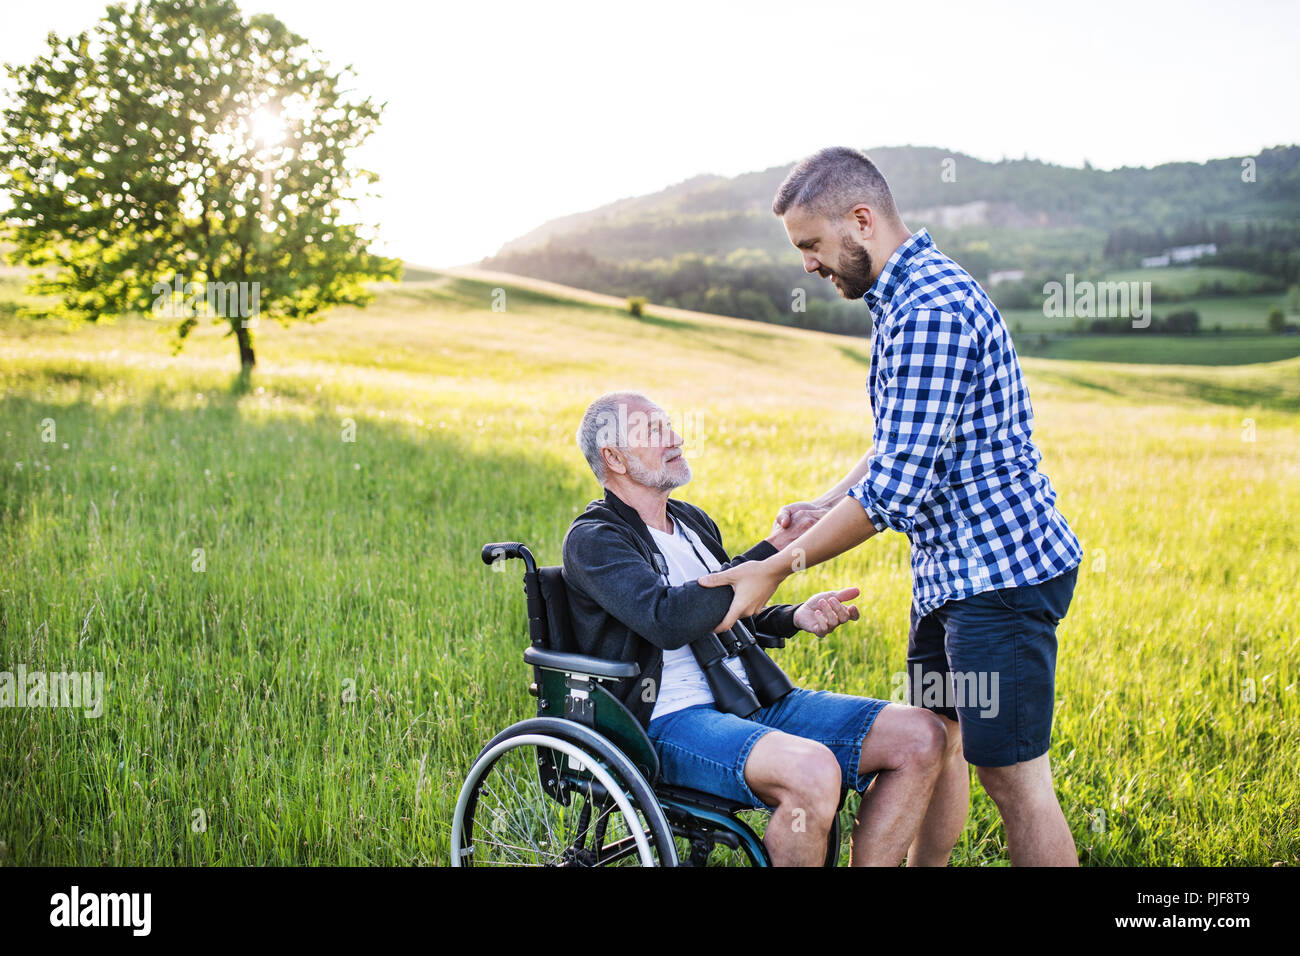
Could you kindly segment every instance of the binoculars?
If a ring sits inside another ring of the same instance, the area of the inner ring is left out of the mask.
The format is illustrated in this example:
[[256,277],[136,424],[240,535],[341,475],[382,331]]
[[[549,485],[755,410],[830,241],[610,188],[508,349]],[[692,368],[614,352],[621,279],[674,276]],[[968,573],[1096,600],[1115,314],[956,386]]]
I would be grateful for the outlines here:
[[[693,642],[692,648],[720,710],[747,718],[760,708],[773,704],[793,689],[793,684],[784,672],[760,648],[751,632],[738,620],[732,628],[719,634],[710,634]],[[751,687],[747,687],[723,661],[733,657],[739,657]]]

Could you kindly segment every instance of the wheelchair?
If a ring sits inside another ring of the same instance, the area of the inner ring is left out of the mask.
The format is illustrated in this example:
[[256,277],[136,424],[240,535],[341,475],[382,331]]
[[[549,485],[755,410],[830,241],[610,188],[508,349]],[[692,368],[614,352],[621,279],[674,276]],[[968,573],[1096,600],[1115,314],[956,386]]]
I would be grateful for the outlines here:
[[[522,656],[534,673],[529,691],[537,700],[537,715],[502,730],[483,747],[466,777],[455,808],[451,836],[451,866],[771,866],[761,835],[771,811],[663,782],[657,754],[641,724],[604,683],[638,676],[637,663],[602,659],[577,653],[561,566],[537,567],[529,548],[518,542],[485,544],[481,559],[487,564],[522,559],[530,644]],[[828,835],[825,867],[838,865],[842,829],[838,812]]]

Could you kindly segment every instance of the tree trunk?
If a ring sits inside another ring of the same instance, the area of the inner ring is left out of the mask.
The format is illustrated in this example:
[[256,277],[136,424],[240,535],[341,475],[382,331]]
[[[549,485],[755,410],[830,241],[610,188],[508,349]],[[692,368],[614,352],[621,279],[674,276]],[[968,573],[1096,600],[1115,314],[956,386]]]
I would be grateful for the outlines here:
[[244,319],[238,319],[232,323],[238,344],[240,357],[241,371],[245,373],[251,371],[255,364],[255,358],[250,331],[244,325]]

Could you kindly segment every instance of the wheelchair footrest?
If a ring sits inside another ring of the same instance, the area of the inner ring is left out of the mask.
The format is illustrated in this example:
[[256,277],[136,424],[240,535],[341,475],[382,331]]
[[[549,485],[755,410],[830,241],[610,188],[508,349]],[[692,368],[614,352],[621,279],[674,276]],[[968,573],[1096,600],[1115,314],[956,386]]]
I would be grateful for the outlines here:
[[735,801],[728,798],[682,787],[658,783],[653,787],[659,797],[671,799],[686,804],[704,808],[728,815],[736,812],[755,809],[764,810],[769,808],[753,805],[745,801]]

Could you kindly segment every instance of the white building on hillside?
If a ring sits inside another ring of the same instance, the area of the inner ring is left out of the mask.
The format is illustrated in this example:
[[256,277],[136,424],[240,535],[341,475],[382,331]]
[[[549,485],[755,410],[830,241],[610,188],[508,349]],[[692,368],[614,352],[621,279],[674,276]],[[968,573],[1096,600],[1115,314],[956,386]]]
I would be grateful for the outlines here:
[[1142,262],[1142,268],[1153,268],[1166,267],[1173,263],[1181,264],[1194,261],[1205,256],[1217,254],[1217,245],[1213,242],[1193,245],[1176,247],[1166,250],[1158,256],[1143,257]]
[[987,285],[991,288],[1004,281],[1019,281],[1024,279],[1025,274],[1024,270],[1018,269],[994,271],[989,274]]

